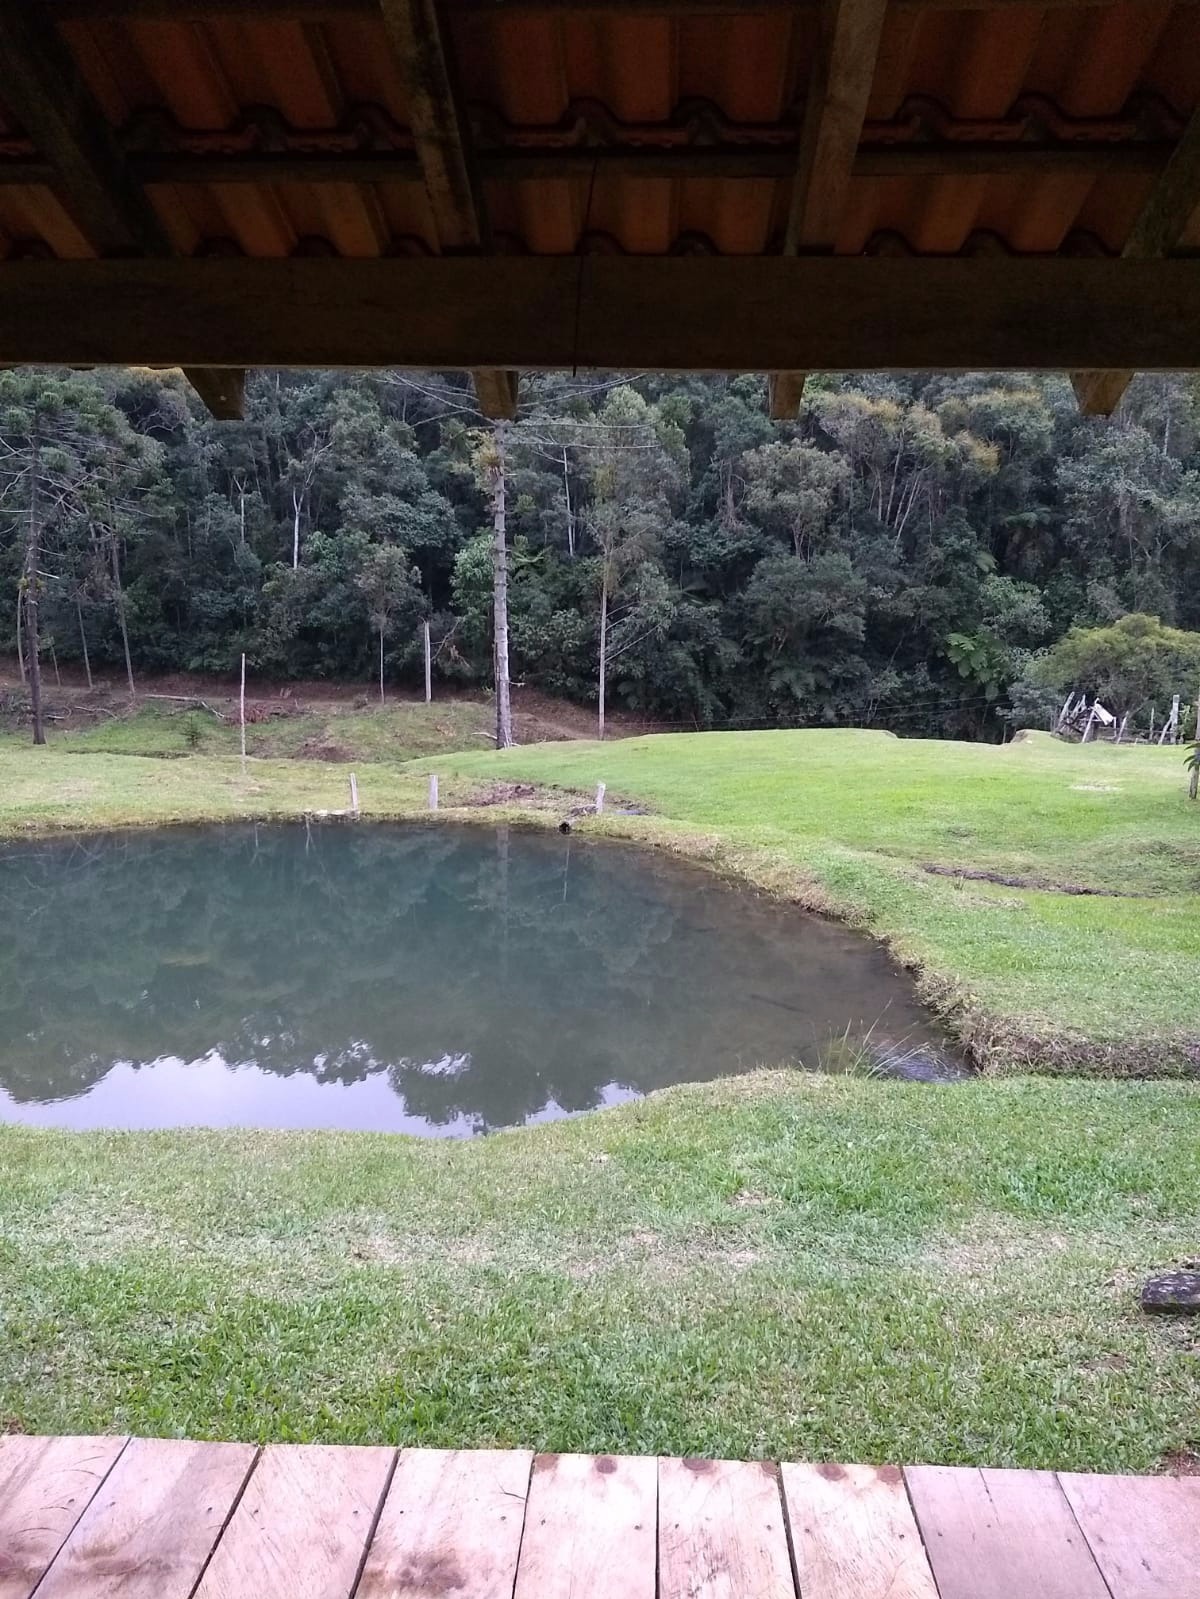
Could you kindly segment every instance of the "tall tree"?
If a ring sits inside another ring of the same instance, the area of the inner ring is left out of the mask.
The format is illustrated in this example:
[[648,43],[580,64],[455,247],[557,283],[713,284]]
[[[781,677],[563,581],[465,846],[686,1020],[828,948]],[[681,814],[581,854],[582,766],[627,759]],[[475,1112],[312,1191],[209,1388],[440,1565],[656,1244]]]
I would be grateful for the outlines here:
[[599,556],[598,737],[604,739],[608,686],[610,613],[627,574],[652,555],[671,519],[670,495],[678,485],[683,442],[679,430],[671,425],[630,386],[613,390],[600,412],[590,450],[592,501],[588,516],[589,530]]
[[379,639],[379,694],[381,705],[385,700],[385,640],[393,635],[400,621],[405,620],[414,627],[423,610],[419,584],[419,572],[412,568],[404,551],[395,545],[377,545],[370,550],[356,579],[357,586],[366,601],[369,620]]
[[62,378],[38,372],[0,373],[0,517],[19,533],[22,552],[19,586],[35,745],[45,744],[40,657],[42,603],[48,586],[56,584],[72,564],[71,542],[109,537],[115,542],[126,518],[138,502],[138,492],[151,482],[157,462],[156,447],[133,432],[124,416],[109,404],[95,386],[79,376]]

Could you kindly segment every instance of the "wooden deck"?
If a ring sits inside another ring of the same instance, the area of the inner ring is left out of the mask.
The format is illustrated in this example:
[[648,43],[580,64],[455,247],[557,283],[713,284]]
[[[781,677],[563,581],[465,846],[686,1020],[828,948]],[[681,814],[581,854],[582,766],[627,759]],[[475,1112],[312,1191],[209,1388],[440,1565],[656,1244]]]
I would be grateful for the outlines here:
[[456,1452],[315,1446],[271,1446],[121,1438],[0,1436],[0,1599],[133,1599],[600,1599],[832,1599],[1200,1599],[1200,1479],[1115,1477],[936,1467],[813,1466],[496,1451]]

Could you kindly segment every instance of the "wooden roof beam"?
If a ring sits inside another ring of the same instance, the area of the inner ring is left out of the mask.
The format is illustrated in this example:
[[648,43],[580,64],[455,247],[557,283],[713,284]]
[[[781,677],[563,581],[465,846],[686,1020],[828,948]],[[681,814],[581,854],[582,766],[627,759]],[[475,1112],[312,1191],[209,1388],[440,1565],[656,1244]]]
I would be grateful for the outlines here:
[[244,416],[244,394],[246,371],[236,367],[188,368],[184,374],[216,421],[241,421]]
[[[410,125],[441,248],[444,254],[485,254],[491,247],[490,229],[470,146],[469,125],[438,16],[436,0],[379,0],[380,10],[405,89]],[[471,369],[478,406],[485,417],[506,420],[516,415],[518,374]]]
[[[1175,146],[1171,141],[1088,142],[948,141],[860,145],[854,163],[854,178],[1003,175],[1007,176],[1161,174]],[[795,170],[795,152],[789,146],[764,142],[755,144],[651,146],[634,144],[546,149],[513,146],[478,151],[475,164],[482,180],[518,182],[582,178],[623,176],[674,179],[783,179]],[[141,183],[424,183],[417,156],[405,150],[325,152],[310,150],[195,152],[163,149],[130,151],[125,160],[127,171]],[[0,186],[52,185],[56,176],[49,163],[37,156],[0,157]]]
[[[1200,206],[1200,108],[1193,115],[1137,220],[1121,253],[1124,259],[1152,259],[1167,256],[1182,243]],[[1091,370],[1072,373],[1072,381],[1082,414],[1108,416],[1115,411],[1135,373],[1125,370]]]
[[[244,20],[282,18],[315,21],[375,13],[379,0],[43,0],[60,17],[89,19],[118,16],[192,21],[217,16],[236,16]],[[442,9],[454,14],[589,13],[656,16],[735,13],[747,9],[747,0],[441,0]],[[1028,11],[1029,0],[891,0],[898,11],[1009,11],[1020,15]],[[802,11],[816,9],[821,0],[753,0],[754,11]],[[1039,10],[1076,10],[1116,4],[1121,0],[1040,0]],[[1178,0],[1184,4],[1195,4],[1198,0]]]
[[[784,241],[784,254],[833,253],[865,122],[888,0],[822,0],[818,42],[809,82]],[[803,395],[805,373],[779,371],[769,385],[769,414],[779,421],[796,415]]]
[[499,255],[491,258],[289,259],[209,258],[105,261],[8,261],[0,263],[0,364],[457,368],[721,371],[975,370],[1200,369],[1200,259],[1117,260],[1105,258],[585,257],[543,257]]
[[[52,170],[54,190],[89,244],[100,256],[145,255],[160,257],[172,254],[170,242],[142,188],[129,172],[113,129],[88,91],[73,56],[60,39],[47,10],[22,0],[0,5],[0,60],[3,64],[3,98]],[[211,391],[211,380],[208,374],[200,382]],[[232,376],[224,386],[232,393]]]

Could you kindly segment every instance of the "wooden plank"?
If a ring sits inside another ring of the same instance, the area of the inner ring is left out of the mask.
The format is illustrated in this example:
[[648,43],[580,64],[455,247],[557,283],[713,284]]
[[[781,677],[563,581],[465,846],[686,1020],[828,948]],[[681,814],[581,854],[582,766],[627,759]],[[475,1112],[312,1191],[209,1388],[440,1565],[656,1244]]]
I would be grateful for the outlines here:
[[395,1449],[334,1447],[317,1445],[276,1445],[265,1448],[197,1589],[193,1599],[346,1599],[354,1588],[396,1458]]
[[[485,252],[491,245],[490,229],[471,149],[468,120],[434,0],[379,0],[383,21],[404,86],[409,121],[442,252]],[[478,371],[472,374],[480,409],[486,417],[507,419],[516,415],[517,377],[515,372]]]
[[[171,255],[170,240],[136,178],[131,174],[113,129],[86,87],[74,57],[56,31],[48,9],[22,1],[0,6],[0,59],[3,63],[3,99],[53,170],[55,191],[90,245],[101,255],[144,254],[157,257]],[[231,415],[228,399],[231,385],[226,377],[217,415]],[[199,380],[211,392],[213,379]]]
[[751,1596],[755,1599],[796,1599],[777,1469],[771,1463],[665,1459],[658,1461],[658,1540],[659,1599],[728,1599],[732,1596]]
[[919,1466],[904,1469],[910,1496],[941,1599],[1102,1599],[1110,1599],[1107,1587],[1053,1472]]
[[250,1444],[198,1443],[174,1439],[135,1439],[130,1442],[68,1538],[37,1591],[37,1599],[189,1599],[253,1465],[256,1451]]
[[404,87],[408,118],[443,251],[482,250],[487,243],[485,218],[465,132],[467,125],[436,10],[435,0],[379,0],[380,11]]
[[1093,416],[1111,416],[1119,404],[1134,374],[1130,372],[1115,370],[1091,370],[1071,373],[1071,381],[1081,414]]
[[1196,1599],[1200,1594],[1200,1478],[1105,1476],[1059,1473],[1060,1484],[1114,1599]]
[[939,1599],[900,1469],[893,1466],[784,1464],[782,1474],[799,1588],[805,1599]]
[[244,415],[244,389],[246,373],[244,369],[213,367],[193,369],[186,374],[201,400],[215,420],[241,420]]
[[[379,0],[45,0],[63,18],[137,17],[197,21],[208,17],[236,15],[251,19],[287,18],[321,20],[375,13]],[[441,0],[442,9],[451,13],[471,14],[574,13],[595,14],[612,13],[631,16],[722,15],[737,12],[805,12],[815,9],[820,0]],[[898,11],[1028,11],[1029,0],[892,0]],[[1039,0],[1038,10],[1100,10],[1121,0]],[[1187,6],[1198,0],[1176,0]]]
[[460,1451],[408,1450],[401,1452],[354,1599],[427,1599],[459,1593],[466,1599],[512,1599],[532,1460],[528,1451]]
[[5,104],[54,170],[59,197],[91,245],[101,254],[170,254],[167,237],[145,195],[129,175],[115,133],[86,88],[73,55],[57,34],[48,7],[17,3],[0,6],[0,59],[4,64],[3,91]]
[[[809,80],[783,248],[786,256],[811,251],[833,251],[847,200],[870,95],[888,0],[822,0],[819,15],[818,38]],[[769,385],[769,409],[772,419],[794,417],[802,399],[806,374],[797,370],[777,372]]]
[[[536,182],[622,177],[655,178],[677,181],[700,179],[784,179],[793,173],[796,155],[789,145],[766,141],[729,144],[579,146],[563,148],[501,147],[478,151],[474,162],[481,181]],[[1006,176],[1161,174],[1174,146],[1161,140],[1032,142],[947,140],[903,144],[862,143],[853,161],[853,177]],[[324,152],[295,149],[280,151],[234,151],[203,153],[171,150],[137,151],[127,157],[128,170],[142,183],[224,184],[303,183],[424,183],[421,167],[414,153],[406,150]],[[39,158],[0,157],[0,186],[52,183],[53,169]]]
[[[1128,259],[1157,258],[1168,254],[1181,244],[1200,205],[1200,109],[1193,114],[1164,171],[1135,222],[1121,254]],[[1092,415],[1112,415],[1134,375],[1133,371],[1084,371],[1073,375],[1072,380],[1082,413]]]
[[983,369],[1075,369],[1128,365],[1140,370],[1180,371],[1200,368],[1200,262],[1193,260],[853,258],[587,258],[576,319],[579,262],[569,257],[500,257],[488,259],[266,260],[215,258],[168,262],[0,262],[0,364],[136,364],[169,366],[564,367],[695,371]]
[[796,417],[802,400],[806,378],[806,373],[785,371],[768,374],[768,412],[772,420],[790,420]]
[[534,1463],[514,1599],[655,1599],[657,1462],[653,1457],[562,1455],[540,1455]]
[[785,236],[784,254],[794,254],[808,250],[832,250],[836,243],[863,128],[888,0],[822,0],[818,43],[810,78]]
[[500,369],[478,369],[471,373],[480,411],[487,419],[512,420],[517,415],[519,385],[517,372]]
[[34,1437],[7,1435],[0,1437],[0,1599],[28,1599],[126,1445],[125,1437]]

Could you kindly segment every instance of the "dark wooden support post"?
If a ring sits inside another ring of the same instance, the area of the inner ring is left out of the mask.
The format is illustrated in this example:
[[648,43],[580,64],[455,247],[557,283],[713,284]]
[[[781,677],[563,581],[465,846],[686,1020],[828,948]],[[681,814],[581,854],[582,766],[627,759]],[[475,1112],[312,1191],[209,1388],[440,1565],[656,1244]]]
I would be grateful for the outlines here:
[[[0,6],[0,56],[3,97],[49,166],[55,191],[92,248],[101,256],[171,256],[171,244],[142,188],[129,171],[114,132],[86,88],[73,56],[56,33],[49,7],[26,0],[9,0]],[[212,379],[185,373],[206,402]],[[232,374],[226,374],[225,391],[232,393]]]
[[[443,254],[485,254],[491,249],[490,229],[472,154],[467,121],[434,0],[379,0],[384,23],[404,84],[411,129]],[[493,370],[473,370],[472,375],[479,408],[488,418],[506,420],[516,415],[517,373]]]
[[[1127,259],[1145,259],[1165,257],[1178,247],[1200,205],[1200,111],[1194,113],[1165,169],[1133,227],[1121,255]],[[1112,415],[1134,375],[1131,371],[1097,370],[1071,374],[1080,410],[1087,415]]]
[[211,368],[189,368],[186,374],[192,386],[215,419],[223,421],[243,419],[244,413],[244,394],[245,370],[240,368],[215,367]]
[[[785,255],[833,252],[859,145],[874,77],[887,0],[821,0],[819,41],[811,73],[784,244]],[[777,420],[796,416],[803,393],[805,373],[779,371],[770,382],[770,415]]]

